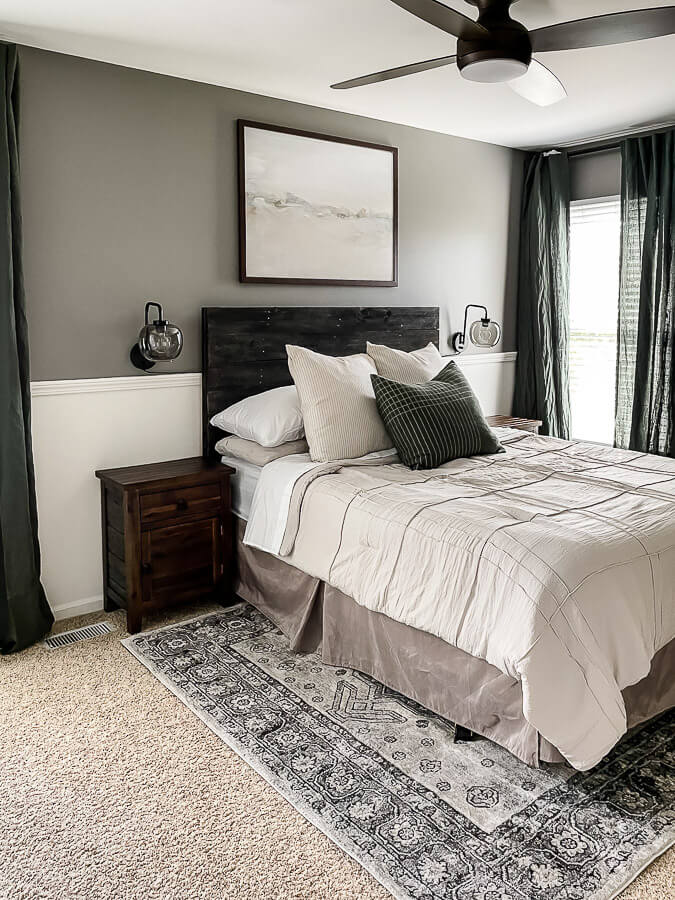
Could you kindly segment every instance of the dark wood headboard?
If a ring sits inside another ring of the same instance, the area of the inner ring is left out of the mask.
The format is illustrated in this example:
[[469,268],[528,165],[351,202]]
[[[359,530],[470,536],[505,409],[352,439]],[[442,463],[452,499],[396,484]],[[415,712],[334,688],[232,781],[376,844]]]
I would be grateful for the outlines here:
[[202,396],[203,450],[204,456],[214,456],[213,447],[221,433],[209,425],[209,420],[215,413],[248,396],[292,383],[287,361],[286,344],[298,344],[324,354],[339,356],[365,352],[367,341],[386,344],[397,349],[409,351],[439,340],[439,311],[437,307],[204,307],[202,311]]

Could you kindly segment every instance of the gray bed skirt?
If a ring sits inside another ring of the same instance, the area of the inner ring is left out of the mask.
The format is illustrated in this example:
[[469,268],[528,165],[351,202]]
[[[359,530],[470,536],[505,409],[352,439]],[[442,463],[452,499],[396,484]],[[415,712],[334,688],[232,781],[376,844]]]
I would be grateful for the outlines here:
[[[340,591],[265,552],[245,546],[242,541],[246,523],[237,518],[237,543],[238,575],[235,593],[267,615],[289,639],[292,649],[299,652],[316,650],[321,644],[322,658],[327,664],[358,669],[428,709],[503,746],[528,765],[537,766],[542,762],[557,763],[565,761],[557,750],[524,719],[520,681],[432,635],[365,608]],[[670,643],[655,656],[648,677],[623,691],[629,728],[675,706],[675,642]]]

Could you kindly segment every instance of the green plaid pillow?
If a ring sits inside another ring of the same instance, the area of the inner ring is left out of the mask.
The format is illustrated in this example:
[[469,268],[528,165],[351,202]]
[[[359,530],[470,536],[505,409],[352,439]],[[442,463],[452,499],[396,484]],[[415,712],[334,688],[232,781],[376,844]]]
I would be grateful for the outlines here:
[[374,374],[371,378],[379,413],[403,463],[411,469],[426,469],[435,468],[450,460],[475,455],[503,452],[503,448],[486,422],[479,403],[468,382],[453,360],[428,383],[413,385],[402,384]]

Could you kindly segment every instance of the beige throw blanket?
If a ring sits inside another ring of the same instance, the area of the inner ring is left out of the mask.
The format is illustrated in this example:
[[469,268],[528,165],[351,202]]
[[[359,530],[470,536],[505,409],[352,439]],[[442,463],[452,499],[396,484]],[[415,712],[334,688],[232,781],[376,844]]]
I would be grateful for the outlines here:
[[413,472],[398,464],[330,465],[315,467],[296,481],[280,554],[296,566],[323,579],[368,608],[434,635],[522,680],[525,718],[578,769],[589,769],[603,757],[627,729],[621,690],[647,676],[654,653],[675,637],[675,461],[588,444],[551,439],[500,428],[506,454],[457,460],[433,471]]

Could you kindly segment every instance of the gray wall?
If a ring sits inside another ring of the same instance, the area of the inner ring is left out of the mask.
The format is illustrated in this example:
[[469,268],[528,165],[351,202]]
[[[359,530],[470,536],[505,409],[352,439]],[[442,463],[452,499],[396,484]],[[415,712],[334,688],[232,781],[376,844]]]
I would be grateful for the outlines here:
[[[504,327],[502,350],[515,349],[515,260],[521,162],[519,155],[506,149],[284,101],[22,47],[22,116],[21,149],[24,227],[24,257],[33,381],[137,374],[128,360],[128,350],[140,327],[144,299],[160,298],[170,318],[185,330],[185,348],[182,357],[163,371],[195,371],[200,369],[199,310],[202,305],[414,305],[440,305],[444,336],[461,326],[462,307],[469,301],[485,303]],[[399,288],[326,288],[238,284],[235,121],[238,116],[399,146],[400,184]]]
[[570,162],[571,200],[578,200],[594,199],[619,195],[621,191],[621,155],[619,150],[609,150],[571,158]]

